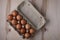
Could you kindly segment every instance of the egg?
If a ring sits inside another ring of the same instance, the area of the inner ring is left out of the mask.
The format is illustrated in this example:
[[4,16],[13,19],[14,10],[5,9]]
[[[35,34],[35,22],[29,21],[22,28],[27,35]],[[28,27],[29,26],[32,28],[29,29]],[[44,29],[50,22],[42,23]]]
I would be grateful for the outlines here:
[[30,36],[30,34],[29,33],[25,33],[25,38],[29,38]]
[[14,17],[10,14],[11,15],[7,15],[9,16],[7,17],[10,22],[13,18]]
[[23,19],[24,18],[20,15],[17,15],[16,19],[19,20]]
[[21,31],[20,29],[21,34],[24,34],[26,32],[25,28],[21,28]]
[[17,29],[21,29],[22,27],[22,25],[21,24],[17,24],[16,27]]
[[24,19],[22,19],[21,22],[22,25],[24,25],[28,22]]
[[14,19],[10,22],[14,25],[18,24],[17,23],[17,20]]
[[19,11],[14,10],[13,12],[12,10],[12,15],[15,16],[17,16],[18,12]]
[[31,25],[30,24],[26,24],[25,27],[26,29],[30,29]]
[[32,34],[36,31],[32,28],[28,31],[30,31],[30,34]]

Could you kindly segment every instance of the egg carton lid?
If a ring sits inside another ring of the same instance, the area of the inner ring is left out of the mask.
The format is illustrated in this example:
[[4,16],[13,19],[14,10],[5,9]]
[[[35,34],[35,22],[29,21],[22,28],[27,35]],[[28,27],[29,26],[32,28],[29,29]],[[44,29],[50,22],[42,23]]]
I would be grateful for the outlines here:
[[39,30],[46,22],[44,18],[41,14],[42,13],[38,12],[36,8],[28,1],[24,1],[19,5],[18,5],[17,9],[20,13],[28,22],[28,23],[32,25],[32,27],[33,27],[37,30]]

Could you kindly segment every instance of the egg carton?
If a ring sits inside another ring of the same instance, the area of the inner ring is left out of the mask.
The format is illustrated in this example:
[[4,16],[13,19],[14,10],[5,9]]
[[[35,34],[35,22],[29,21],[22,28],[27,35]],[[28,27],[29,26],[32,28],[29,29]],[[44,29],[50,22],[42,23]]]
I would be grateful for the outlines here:
[[[31,27],[35,28],[35,30],[38,30],[43,26],[46,22],[44,18],[41,14],[41,13],[37,11],[37,10],[30,2],[25,0],[26,1],[21,2],[19,6],[18,4],[18,8],[17,6],[16,10],[21,13],[18,13],[22,15],[24,19],[26,19],[28,23],[32,25]],[[11,26],[15,29],[16,32],[17,30],[18,34],[22,35],[21,34],[21,33],[9,22]],[[33,37],[33,36],[34,35],[30,36]],[[23,38],[25,37],[23,36],[22,36]],[[35,32],[36,32],[37,31],[35,31]]]
[[22,13],[20,13],[28,22],[28,23],[32,25],[32,27],[36,29],[37,30],[39,30],[46,22],[44,18],[41,14],[42,13],[38,12],[36,8],[28,1],[23,1],[17,8],[18,11]]

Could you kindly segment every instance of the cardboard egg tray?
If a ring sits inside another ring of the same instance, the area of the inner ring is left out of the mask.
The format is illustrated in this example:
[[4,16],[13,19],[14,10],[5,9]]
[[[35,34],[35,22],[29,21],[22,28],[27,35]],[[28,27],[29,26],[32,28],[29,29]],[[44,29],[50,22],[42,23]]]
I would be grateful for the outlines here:
[[[27,24],[28,22],[31,26],[32,25],[31,27],[34,29],[36,30],[34,31],[38,31],[46,22],[44,18],[35,8],[29,1],[24,1],[17,7],[17,11],[18,11],[20,15],[22,15],[25,20],[27,20]],[[21,35],[21,33],[17,30],[15,26],[13,26],[11,22],[8,21],[13,28]],[[24,35],[23,38],[25,38]]]

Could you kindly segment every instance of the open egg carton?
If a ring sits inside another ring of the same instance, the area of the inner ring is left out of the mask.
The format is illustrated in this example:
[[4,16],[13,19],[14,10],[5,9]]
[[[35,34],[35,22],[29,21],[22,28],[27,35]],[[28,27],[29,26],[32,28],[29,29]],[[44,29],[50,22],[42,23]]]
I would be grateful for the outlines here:
[[23,36],[23,38],[31,38],[29,37],[33,36],[33,34],[37,31],[46,23],[44,18],[34,7],[29,1],[23,1],[17,8],[17,10],[13,10],[11,14],[8,15],[8,19],[7,19],[10,24],[19,34]]

